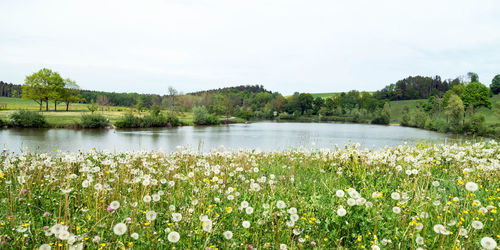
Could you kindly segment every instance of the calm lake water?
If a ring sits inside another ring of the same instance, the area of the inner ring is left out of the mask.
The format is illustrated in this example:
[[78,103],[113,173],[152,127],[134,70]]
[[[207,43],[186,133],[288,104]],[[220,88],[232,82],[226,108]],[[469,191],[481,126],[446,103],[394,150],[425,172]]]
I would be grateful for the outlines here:
[[302,146],[309,148],[323,148],[339,146],[354,143],[360,143],[363,148],[377,149],[386,146],[396,146],[406,142],[413,143],[417,140],[430,140],[436,142],[446,142],[463,139],[461,137],[413,128],[394,126],[385,126],[362,124],[332,123],[295,123],[258,122],[246,124],[239,124],[205,127],[197,127],[189,126],[174,128],[130,130],[83,130],[61,129],[0,129],[0,145],[12,152],[19,152],[26,148],[32,151],[43,152],[59,150],[67,151],[90,150],[94,147],[99,150],[123,151],[153,149],[167,152],[177,150],[177,146],[181,145],[196,150],[207,152],[222,145],[227,148],[236,149],[242,148],[251,149],[270,150],[294,148]]

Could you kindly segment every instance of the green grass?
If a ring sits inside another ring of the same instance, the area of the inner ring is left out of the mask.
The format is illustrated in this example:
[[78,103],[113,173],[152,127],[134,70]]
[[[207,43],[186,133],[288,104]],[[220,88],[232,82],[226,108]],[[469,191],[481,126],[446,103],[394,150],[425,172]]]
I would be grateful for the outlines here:
[[333,92],[329,93],[311,93],[311,94],[315,99],[316,97],[327,98],[333,96],[339,95],[341,93],[339,92]]
[[[82,114],[89,113],[88,106],[87,104],[71,104],[69,110],[70,111],[65,111],[66,107],[64,104],[58,104],[58,112],[52,111],[54,107],[52,103],[49,102],[49,107],[50,111],[41,111],[51,126],[60,127],[70,127],[78,123]],[[0,97],[0,107],[4,107],[0,111],[0,119],[7,120],[9,115],[17,110],[21,109],[37,111],[39,110],[39,105],[35,102],[31,100],[25,100],[18,98]],[[135,110],[128,107],[112,107],[103,107],[95,112],[101,114],[109,119],[113,125],[120,117],[126,113]],[[184,124],[192,124],[192,115],[188,113],[181,116],[180,119]],[[42,109],[45,110],[45,104]]]
[[45,244],[52,245],[52,249],[68,249],[71,244],[82,249],[208,249],[249,249],[250,245],[258,249],[366,249],[377,246],[383,249],[416,249],[424,245],[428,249],[480,249],[482,240],[489,237],[499,242],[500,226],[499,220],[500,172],[496,166],[500,145],[491,142],[460,145],[428,144],[408,145],[374,151],[359,150],[354,147],[318,151],[305,149],[273,152],[240,151],[199,154],[189,151],[166,154],[159,152],[131,152],[117,153],[103,152],[42,154],[29,152],[14,155],[5,153],[0,155],[0,177],[0,212],[0,239],[5,249],[36,249]]

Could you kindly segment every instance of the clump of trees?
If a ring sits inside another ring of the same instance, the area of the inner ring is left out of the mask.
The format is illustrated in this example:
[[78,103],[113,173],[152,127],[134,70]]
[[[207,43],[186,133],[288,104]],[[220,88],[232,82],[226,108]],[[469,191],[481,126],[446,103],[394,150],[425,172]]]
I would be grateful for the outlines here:
[[430,96],[425,102],[417,102],[417,106],[415,111],[411,113],[409,107],[405,106],[402,112],[401,125],[406,126],[412,126],[445,132],[449,131],[459,133],[490,134],[484,125],[485,117],[477,112],[480,108],[492,109],[492,105],[490,97],[491,93],[489,88],[479,82],[479,78],[476,73],[470,72],[467,75],[472,82],[459,83],[453,86],[444,93]]
[[79,102],[84,100],[79,95],[78,86],[75,81],[69,79],[64,79],[56,72],[46,68],[44,68],[30,75],[26,76],[24,85],[22,87],[22,95],[23,99],[31,99],[40,105],[40,111],[42,111],[43,102],[45,105],[45,110],[49,111],[49,101],[54,102],[54,110],[57,110],[57,104],[62,102],[66,104],[66,111],[68,111],[71,103]]
[[207,109],[203,106],[193,107],[193,123],[196,125],[215,125],[220,124],[220,121],[216,115],[212,114],[209,113]]

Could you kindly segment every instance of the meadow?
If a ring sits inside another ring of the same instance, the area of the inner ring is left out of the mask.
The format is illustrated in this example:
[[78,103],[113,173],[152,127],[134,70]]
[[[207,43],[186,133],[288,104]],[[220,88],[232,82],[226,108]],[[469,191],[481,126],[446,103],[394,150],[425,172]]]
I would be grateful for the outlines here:
[[431,144],[424,142],[377,150],[363,150],[354,145],[343,148],[312,150],[302,148],[285,151],[264,152],[244,150],[237,151],[215,150],[209,153],[201,154],[179,147],[177,152],[168,153],[145,151],[115,153],[99,151],[47,154],[28,152],[17,154],[3,153],[0,157],[0,240],[2,248],[79,249],[155,249],[308,249],[312,248],[325,249],[341,248],[358,249],[495,249],[500,238],[500,226],[498,212],[500,204],[500,145],[494,141],[471,144]]

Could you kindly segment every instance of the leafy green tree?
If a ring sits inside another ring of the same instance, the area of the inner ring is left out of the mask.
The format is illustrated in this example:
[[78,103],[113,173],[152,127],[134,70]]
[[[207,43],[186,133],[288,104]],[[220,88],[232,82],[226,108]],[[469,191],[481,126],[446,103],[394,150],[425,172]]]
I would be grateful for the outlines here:
[[313,104],[314,105],[313,108],[314,114],[318,114],[319,110],[325,105],[325,103],[324,99],[318,96],[314,99]]
[[461,99],[456,95],[451,95],[449,99],[448,104],[446,107],[446,113],[449,118],[450,123],[455,129],[459,127],[460,123],[463,119],[464,109],[464,105]]
[[169,86],[168,89],[169,94],[168,97],[169,108],[171,112],[172,113],[173,113],[175,109],[175,103],[177,94],[178,96],[178,91],[174,88],[171,86]]
[[479,77],[477,73],[472,72],[468,72],[467,75],[467,76],[470,80],[470,82],[479,82]]
[[491,109],[490,90],[484,85],[478,82],[471,82],[465,86],[464,90],[460,96],[466,108],[467,107],[472,106],[474,110],[480,107],[485,107]]
[[193,115],[193,120],[194,124],[199,125],[204,125],[219,124],[220,122],[216,116],[212,114],[209,114],[208,110],[203,106],[198,106],[200,107],[195,107],[192,109]]
[[401,125],[406,126],[410,125],[410,120],[411,120],[409,108],[407,105],[404,105],[402,109],[402,112]]
[[304,114],[306,110],[312,109],[313,105],[313,101],[314,99],[312,95],[307,93],[302,93],[300,94],[299,95],[299,103],[302,115],[303,114]]
[[414,125],[419,128],[425,128],[427,123],[429,119],[429,115],[421,110],[419,108],[414,114]]
[[90,105],[87,106],[88,110],[92,112],[90,113],[93,113],[98,110],[98,106],[95,102],[94,99],[92,99]]
[[75,103],[84,101],[84,99],[80,97],[80,92],[78,84],[74,81],[68,78],[64,80],[65,82],[65,88],[63,88],[60,94],[61,98],[61,101],[66,104],[66,111],[69,111],[69,107],[71,103]]
[[500,92],[500,74],[496,75],[492,80],[492,84],[491,82],[490,88],[493,94],[499,94]]
[[64,80],[58,73],[46,68],[44,68],[26,77],[23,87],[22,95],[23,99],[32,99],[40,105],[40,112],[42,109],[42,105],[44,101],[46,104],[46,111],[48,111],[48,102],[57,96],[59,91],[64,87]]

